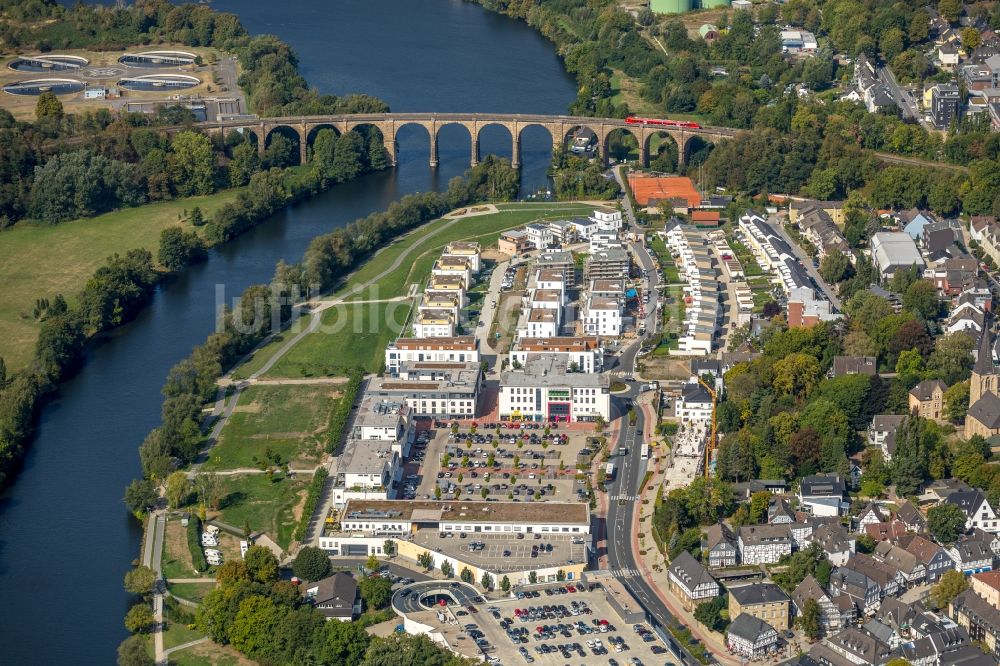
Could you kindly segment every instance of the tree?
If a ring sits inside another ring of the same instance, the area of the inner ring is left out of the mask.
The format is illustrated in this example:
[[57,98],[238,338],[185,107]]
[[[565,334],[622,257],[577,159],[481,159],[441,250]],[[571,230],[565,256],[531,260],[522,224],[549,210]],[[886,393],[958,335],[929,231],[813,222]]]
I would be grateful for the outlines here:
[[37,100],[35,113],[37,120],[51,119],[58,120],[62,118],[64,112],[62,103],[54,93],[47,91],[41,94]]
[[154,666],[154,659],[146,652],[146,641],[143,637],[134,635],[128,637],[118,646],[117,653],[117,666]]
[[829,252],[823,259],[820,265],[819,271],[822,278],[827,282],[831,284],[837,284],[850,276],[851,264],[849,256],[842,252]]
[[153,482],[147,479],[134,479],[126,489],[124,499],[125,504],[134,515],[141,518],[156,503],[158,496]]
[[922,320],[927,321],[937,319],[940,309],[940,303],[936,288],[931,282],[924,280],[919,280],[910,285],[905,292],[902,299],[904,307],[912,312]]
[[362,579],[359,584],[359,590],[362,598],[369,609],[381,609],[387,607],[392,595],[391,589],[392,583],[390,579],[379,576],[380,577],[368,578]]
[[156,574],[151,568],[144,566],[139,566],[126,573],[124,580],[124,586],[127,591],[132,594],[145,595],[150,592],[156,580]]
[[467,567],[463,567],[460,574],[460,579],[464,582],[471,584],[475,581],[471,570]]
[[530,571],[529,574],[528,578],[529,584],[533,585],[537,583],[537,573],[534,571]]
[[948,569],[942,576],[937,584],[932,587],[930,597],[937,608],[942,609],[947,607],[956,596],[968,588],[968,583],[964,574],[959,571],[952,569]]
[[449,561],[445,560],[441,564],[440,569],[442,574],[447,578],[451,578],[454,574],[454,567]]
[[928,528],[934,538],[943,543],[948,544],[954,543],[965,530],[966,522],[966,515],[957,505],[949,503],[941,503],[930,508],[927,515]]
[[175,471],[168,476],[166,482],[166,493],[168,501],[171,507],[175,508],[179,508],[185,504],[191,489],[191,484],[187,477],[187,473],[180,471]]
[[722,619],[720,614],[727,606],[726,597],[722,596],[717,596],[710,601],[699,604],[696,608],[694,614],[696,620],[709,629],[713,631],[719,631],[724,627],[725,623]]
[[230,186],[238,187],[247,185],[254,174],[260,171],[261,166],[256,147],[247,140],[233,148],[233,155],[228,167]]
[[499,585],[501,590],[505,593],[509,591],[511,587],[511,583],[508,576],[504,575],[501,579]]
[[802,629],[808,638],[815,641],[821,635],[820,609],[818,603],[815,599],[810,598],[805,602],[801,619],[800,621]]
[[970,385],[968,381],[963,381],[955,384],[948,388],[944,393],[943,399],[944,403],[944,415],[955,424],[964,421],[966,415],[969,407],[970,393]]
[[939,0],[938,5],[938,11],[941,16],[946,19],[949,23],[956,23],[962,11],[963,5],[962,0]]
[[244,556],[244,562],[248,568],[248,572],[252,580],[262,583],[270,583],[278,580],[278,561],[274,554],[268,549],[262,546],[253,545],[249,547]]
[[157,258],[160,264],[172,272],[176,272],[195,262],[203,260],[207,255],[204,244],[195,231],[185,232],[176,226],[162,230]]
[[794,397],[801,400],[806,396],[819,380],[821,368],[817,359],[813,356],[803,353],[793,353],[777,361],[774,365],[774,378],[773,385],[776,391],[780,394]]
[[[202,504],[215,510],[219,508],[222,497],[223,488],[221,478],[214,472],[201,472],[196,476],[195,485],[198,493],[199,499]],[[249,536],[248,530],[245,536]]]
[[429,552],[422,552],[417,558],[418,564],[426,570],[430,570],[433,565],[433,558]]
[[982,39],[978,30],[972,27],[967,27],[962,29],[961,33],[961,39],[963,47],[968,53],[970,53],[982,44]]
[[217,584],[221,586],[233,584],[239,582],[250,582],[250,573],[245,563],[239,559],[233,559],[226,561],[215,570],[215,577]]
[[154,616],[150,607],[147,603],[140,603],[132,606],[126,615],[124,621],[126,629],[131,633],[144,633],[152,628],[155,622]]
[[488,572],[484,572],[481,578],[480,583],[483,588],[488,591],[493,591],[494,582],[493,578]]
[[177,194],[182,197],[211,194],[214,190],[214,156],[210,138],[194,131],[182,131],[173,137],[168,158],[168,165],[171,181]]
[[379,561],[376,555],[372,554],[366,559],[365,568],[370,571],[378,571],[380,566]]
[[316,547],[309,546],[301,548],[293,564],[293,571],[294,575],[302,579],[310,581],[318,581],[330,575],[332,571],[332,567],[328,556],[325,551]]

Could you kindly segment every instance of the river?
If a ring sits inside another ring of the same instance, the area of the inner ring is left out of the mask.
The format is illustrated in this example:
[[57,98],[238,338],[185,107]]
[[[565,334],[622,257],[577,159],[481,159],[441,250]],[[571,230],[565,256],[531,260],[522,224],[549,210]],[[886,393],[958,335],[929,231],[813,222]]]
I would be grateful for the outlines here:
[[[406,193],[441,187],[469,166],[469,135],[456,126],[441,132],[439,169],[428,167],[428,140],[423,128],[409,127],[399,134],[399,167],[346,184],[283,212],[247,234],[212,252],[209,261],[162,285],[153,302],[134,322],[91,346],[86,365],[42,411],[36,436],[18,480],[0,499],[0,664],[111,664],[117,644],[127,635],[121,621],[132,600],[122,589],[122,577],[140,553],[141,527],[126,512],[121,500],[125,485],[140,473],[136,446],[159,421],[161,386],[168,370],[212,331],[218,289],[231,299],[250,284],[270,281],[277,260],[298,261],[312,238],[381,208]],[[264,0],[218,0],[212,7],[238,13],[250,32],[276,34],[296,49],[305,78],[325,93],[365,92],[383,98],[397,111],[564,113],[575,96],[575,85],[559,63],[552,46],[527,26],[457,0],[285,0],[279,4]],[[532,127],[522,137],[522,191],[544,186],[552,139],[542,130]],[[490,127],[482,134],[481,151],[510,156],[510,137],[502,128]]]

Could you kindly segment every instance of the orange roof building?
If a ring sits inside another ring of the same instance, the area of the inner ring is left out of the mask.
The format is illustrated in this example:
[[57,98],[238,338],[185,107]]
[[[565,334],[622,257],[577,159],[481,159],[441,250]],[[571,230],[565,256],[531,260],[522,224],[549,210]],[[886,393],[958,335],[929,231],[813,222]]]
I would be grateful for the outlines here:
[[717,226],[720,224],[721,216],[718,211],[704,210],[694,210],[691,214],[692,223],[698,226]]
[[636,201],[641,206],[648,206],[651,201],[665,201],[677,198],[683,199],[687,201],[689,208],[695,208],[701,203],[701,197],[690,178],[684,177],[655,177],[629,174],[629,184]]

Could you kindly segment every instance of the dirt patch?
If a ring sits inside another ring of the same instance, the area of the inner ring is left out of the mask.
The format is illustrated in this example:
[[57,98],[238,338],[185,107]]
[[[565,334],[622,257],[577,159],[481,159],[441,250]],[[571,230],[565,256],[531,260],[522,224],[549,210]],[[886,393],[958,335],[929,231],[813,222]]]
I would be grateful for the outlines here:
[[307,492],[304,490],[299,493],[300,496],[292,510],[294,521],[297,525],[302,516],[307,497]]
[[282,439],[298,439],[306,437],[310,433],[296,432],[276,432],[272,433],[260,433],[252,435],[251,439],[259,440]]
[[238,405],[233,409],[233,413],[249,413],[254,414],[261,413],[263,406],[259,403],[254,402],[249,404],[243,405]]
[[253,666],[255,663],[242,655],[232,647],[224,646],[208,641],[185,649],[185,652],[190,655],[194,655],[203,659],[213,666]]
[[193,566],[187,540],[187,528],[181,524],[179,519],[169,519],[166,525],[164,544],[164,558],[168,558],[175,560],[183,567],[193,575],[196,575]]
[[660,380],[675,379],[685,379],[690,377],[690,366],[689,361],[665,356],[657,356],[649,355],[641,360],[643,368],[642,374],[643,378]]
[[511,255],[502,253],[495,249],[486,249],[481,252],[481,256],[484,261],[493,261],[498,263],[509,260]]

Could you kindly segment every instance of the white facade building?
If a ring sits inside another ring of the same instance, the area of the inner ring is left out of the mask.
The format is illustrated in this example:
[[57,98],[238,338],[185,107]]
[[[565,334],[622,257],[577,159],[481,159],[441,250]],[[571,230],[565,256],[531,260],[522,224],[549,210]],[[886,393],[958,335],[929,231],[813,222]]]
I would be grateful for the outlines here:
[[400,338],[388,344],[385,354],[386,373],[396,374],[401,364],[421,362],[480,363],[478,342],[474,336],[461,336],[459,337],[426,339],[414,338]]
[[500,420],[518,420],[560,422],[594,421],[599,415],[606,423],[610,420],[610,381],[607,375],[568,371],[565,357],[558,354],[543,353],[539,354],[528,354],[522,369],[503,372],[500,381],[499,414]]
[[585,334],[609,337],[616,337],[622,334],[623,323],[621,302],[616,299],[591,295],[588,300],[583,321]]

